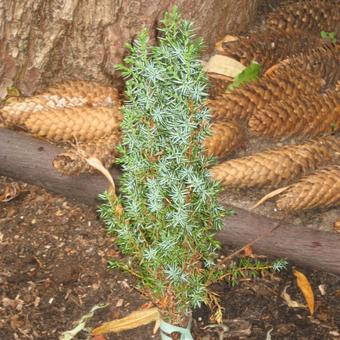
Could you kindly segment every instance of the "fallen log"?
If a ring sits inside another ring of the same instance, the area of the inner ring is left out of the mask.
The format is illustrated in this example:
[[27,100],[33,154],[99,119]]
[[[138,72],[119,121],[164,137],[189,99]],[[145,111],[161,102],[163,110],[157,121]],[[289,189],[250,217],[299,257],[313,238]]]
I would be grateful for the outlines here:
[[[240,247],[258,238],[260,239],[253,245],[254,251],[263,254],[286,258],[294,263],[335,273],[340,274],[340,234],[314,230],[303,227],[288,224],[237,208],[233,208],[237,215],[225,219],[224,228],[217,234],[217,238],[225,245]],[[74,177],[61,176],[52,166],[52,161],[56,154],[60,153],[62,149],[45,141],[40,140],[23,133],[0,128],[0,174],[18,180],[37,185],[54,192],[90,205],[98,203],[98,194],[102,192],[108,188],[108,181],[101,175],[82,175]],[[112,168],[111,173],[116,182],[119,177],[119,170]]]
[[[64,176],[55,170],[52,164],[53,158],[64,150],[55,145],[39,139],[34,138],[27,134],[6,129],[0,127],[0,175],[6,176],[32,184],[40,186],[46,189],[72,199],[88,204],[94,204],[99,202],[98,195],[108,189],[108,181],[100,174],[91,175],[89,174],[83,174],[79,176]],[[111,174],[116,182],[119,176],[119,171],[116,169],[112,169]]]
[[289,224],[254,213],[249,212],[246,210],[233,207],[236,215],[225,219],[224,228],[217,234],[217,238],[224,244],[241,247],[257,239],[259,240],[251,246],[256,253],[285,258],[297,264],[340,274],[340,234],[336,233],[314,230],[306,227]]

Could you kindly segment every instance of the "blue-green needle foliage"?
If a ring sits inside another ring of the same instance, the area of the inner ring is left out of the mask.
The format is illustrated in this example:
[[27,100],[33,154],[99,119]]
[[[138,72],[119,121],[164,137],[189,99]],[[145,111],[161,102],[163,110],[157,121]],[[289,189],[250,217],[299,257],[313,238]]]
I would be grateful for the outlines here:
[[[219,244],[214,237],[214,233],[221,228],[223,211],[217,202],[218,185],[210,178],[207,168],[213,162],[203,154],[202,142],[210,132],[210,115],[204,104],[207,97],[207,79],[199,59],[203,40],[195,38],[192,24],[181,19],[175,8],[163,18],[158,46],[150,46],[147,30],[143,30],[132,45],[128,46],[130,53],[125,59],[125,66],[120,65],[119,69],[126,79],[126,101],[123,107],[124,119],[121,126],[123,133],[119,162],[122,168],[122,175],[120,181],[120,198],[114,199],[107,194],[104,198],[106,202],[100,208],[101,215],[108,227],[117,237],[117,242],[122,252],[128,259],[123,263],[119,262],[113,264],[139,277],[141,282],[140,289],[169,315],[184,314],[207,299],[208,294],[206,284],[212,277],[218,276],[215,261]],[[124,212],[118,214],[121,206]]]

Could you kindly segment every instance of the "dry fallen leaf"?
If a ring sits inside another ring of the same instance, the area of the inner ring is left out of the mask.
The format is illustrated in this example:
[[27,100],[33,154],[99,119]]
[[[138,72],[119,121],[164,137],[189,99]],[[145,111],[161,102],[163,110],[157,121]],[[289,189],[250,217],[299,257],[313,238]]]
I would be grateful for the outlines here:
[[153,330],[153,335],[155,335],[158,331],[160,328],[160,319],[158,320],[156,320]]
[[204,67],[204,71],[208,73],[214,73],[234,78],[235,77],[242,72],[245,68],[245,66],[236,60],[232,58],[226,56],[218,55],[213,55],[209,60]]
[[293,273],[294,275],[297,279],[297,284],[299,288],[302,292],[306,301],[311,315],[315,314],[314,313],[315,305],[315,300],[313,291],[311,286],[306,276],[302,273],[294,269]]
[[86,159],[86,162],[91,166],[103,174],[107,179],[111,185],[110,192],[113,196],[115,199],[116,195],[116,190],[114,181],[109,171],[107,170],[99,159],[94,157],[91,157]]
[[123,318],[104,323],[100,326],[96,328],[92,331],[92,335],[97,335],[109,333],[113,332],[115,333],[131,329],[136,328],[140,326],[148,324],[154,321],[158,321],[161,317],[157,308],[149,308],[151,309],[146,309],[135,311]]
[[305,305],[298,302],[294,300],[292,300],[290,296],[286,291],[289,286],[286,286],[281,294],[281,296],[285,301],[287,303],[288,307],[295,308],[303,308],[307,307]]
[[102,335],[97,335],[99,336],[95,336],[91,339],[94,340],[106,340],[106,338]]
[[4,189],[2,194],[0,194],[0,203],[3,202],[8,202],[12,200],[17,197],[20,193],[21,192],[20,189],[19,185],[16,183],[11,183],[7,185],[6,185],[5,189]]
[[116,307],[122,307],[124,303],[124,299],[119,299],[116,304]]
[[272,328],[267,332],[266,336],[266,340],[272,340],[271,335],[272,330],[273,332],[273,328]]
[[337,232],[340,232],[340,218],[336,220],[333,227],[335,228],[333,229]]
[[262,204],[269,199],[278,195],[283,192],[289,188],[290,187],[286,186],[275,190],[269,193],[262,198],[254,205],[250,207],[250,209],[254,209],[261,205]]
[[326,285],[324,284],[320,284],[318,287],[320,292],[322,296],[326,295]]
[[101,309],[106,307],[109,305],[105,305],[101,304],[102,305],[96,305],[91,309],[89,313],[85,315],[79,320],[77,325],[72,329],[64,332],[60,335],[59,340],[73,340],[77,335],[77,334],[85,329],[87,321],[93,317],[94,313],[97,309]]
[[244,253],[245,256],[249,257],[253,257],[253,250],[251,246],[249,245],[247,246],[243,249]]
[[226,35],[221,41],[218,41],[215,45],[215,47],[216,51],[220,52],[224,52],[223,45],[225,43],[230,43],[235,42],[239,40],[239,37],[230,35]]

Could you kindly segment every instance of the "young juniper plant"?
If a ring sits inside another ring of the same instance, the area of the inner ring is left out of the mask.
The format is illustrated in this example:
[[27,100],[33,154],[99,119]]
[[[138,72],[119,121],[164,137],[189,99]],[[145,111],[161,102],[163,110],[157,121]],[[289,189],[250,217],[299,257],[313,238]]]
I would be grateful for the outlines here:
[[122,170],[120,181],[120,196],[116,197],[107,193],[103,195],[105,202],[100,208],[100,212],[108,227],[117,237],[117,243],[126,260],[110,262],[111,266],[121,268],[139,279],[139,289],[159,308],[163,320],[180,325],[190,316],[190,311],[204,303],[212,305],[217,297],[208,290],[209,284],[226,274],[215,264],[219,244],[213,234],[222,227],[223,210],[217,202],[218,184],[211,179],[207,169],[214,161],[203,154],[202,141],[210,134],[210,115],[204,104],[207,97],[207,79],[199,59],[203,40],[194,38],[193,24],[181,19],[176,9],[165,15],[159,33],[159,45],[150,46],[147,29],[142,31],[132,45],[128,46],[130,54],[119,68],[126,80],[126,101],[123,107],[124,120],[121,125],[123,136],[119,160]]
[[127,100],[123,106],[124,119],[122,123],[123,140],[119,150],[121,155],[119,162],[122,168],[122,175],[120,179],[120,197],[115,199],[105,194],[106,203],[100,207],[101,214],[111,231],[117,235],[117,241],[122,253],[128,257],[126,263],[117,262],[117,266],[134,274],[140,279],[141,289],[160,309],[166,319],[177,323],[194,308],[198,306],[209,297],[206,284],[216,271],[214,263],[219,245],[214,238],[214,232],[222,227],[222,210],[216,199],[219,188],[211,179],[207,170],[212,161],[203,155],[202,142],[210,132],[210,115],[204,104],[207,97],[207,78],[203,71],[199,57],[202,47],[202,39],[193,39],[194,33],[191,23],[181,20],[176,10],[166,14],[162,22],[158,46],[149,46],[147,30],[142,31],[133,44],[129,46],[130,55],[124,59],[127,66],[119,66],[126,80],[126,92]]

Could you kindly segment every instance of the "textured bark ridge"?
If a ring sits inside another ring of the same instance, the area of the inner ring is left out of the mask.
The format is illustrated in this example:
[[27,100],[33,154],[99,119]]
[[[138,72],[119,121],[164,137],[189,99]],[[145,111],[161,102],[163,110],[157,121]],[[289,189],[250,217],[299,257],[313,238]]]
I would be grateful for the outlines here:
[[220,164],[213,166],[210,171],[213,178],[220,182],[223,186],[244,188],[255,187],[259,187],[267,185],[276,185],[280,184],[284,181],[291,181],[302,175],[306,174],[327,163],[335,160],[339,157],[340,147],[340,138],[331,136],[313,140],[304,144],[285,146],[281,148],[273,150],[269,150],[241,158],[226,161]]
[[301,210],[306,210],[314,208],[326,208],[332,206],[340,205],[340,166],[334,165],[334,166],[319,170],[312,174],[302,179],[298,182],[290,186],[290,187],[277,202],[278,209],[294,211]]
[[150,27],[152,34],[156,34],[154,28],[164,12],[176,4],[185,18],[194,21],[199,33],[205,39],[209,52],[213,47],[214,42],[220,39],[228,32],[239,33],[246,30],[254,20],[259,0],[204,0],[198,2],[194,0],[141,0],[137,1],[105,0],[98,1],[90,0],[5,0],[0,3],[0,99],[6,96],[6,87],[15,86],[25,95],[32,95],[37,88],[42,88],[57,81],[69,79],[84,79],[110,83],[114,75],[114,65],[120,61],[125,52],[124,45],[133,39],[143,27]]

